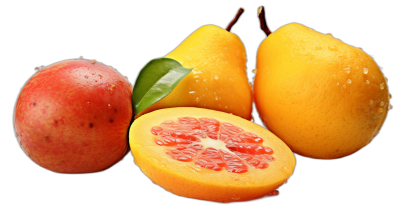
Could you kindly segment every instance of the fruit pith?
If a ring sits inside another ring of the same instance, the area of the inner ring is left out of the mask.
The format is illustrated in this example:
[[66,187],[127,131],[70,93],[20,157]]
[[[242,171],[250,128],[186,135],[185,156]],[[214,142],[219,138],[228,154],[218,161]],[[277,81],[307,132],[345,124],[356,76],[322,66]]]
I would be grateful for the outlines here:
[[239,117],[221,112],[197,108],[169,108],[155,111],[140,117],[131,125],[129,137],[132,152],[136,163],[141,169],[153,182],[174,193],[183,196],[207,200],[225,202],[241,200],[248,200],[264,196],[276,189],[286,181],[293,172],[295,162],[293,154],[283,142],[267,130]]

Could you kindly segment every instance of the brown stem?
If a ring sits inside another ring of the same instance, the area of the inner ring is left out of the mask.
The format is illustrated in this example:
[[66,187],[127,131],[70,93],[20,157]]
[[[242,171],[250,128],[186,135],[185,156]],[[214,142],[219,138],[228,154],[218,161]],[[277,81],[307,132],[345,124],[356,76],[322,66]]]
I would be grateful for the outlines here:
[[264,31],[267,36],[268,36],[272,33],[271,32],[268,27],[266,21],[265,15],[265,11],[263,6],[260,6],[258,9],[258,15],[260,23],[260,26],[263,31]]
[[233,26],[233,24],[234,26],[244,11],[244,9],[242,8],[240,8],[235,17],[231,22],[226,29],[226,30],[230,32],[230,31]]

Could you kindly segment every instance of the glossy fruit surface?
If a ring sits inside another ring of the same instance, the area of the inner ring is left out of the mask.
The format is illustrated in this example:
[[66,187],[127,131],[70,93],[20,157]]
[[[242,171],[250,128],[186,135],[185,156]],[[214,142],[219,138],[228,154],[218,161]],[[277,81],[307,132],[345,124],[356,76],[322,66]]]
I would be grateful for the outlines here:
[[254,90],[256,106],[262,120],[269,130],[282,139],[294,152],[308,157],[326,159],[340,158],[352,154],[366,145],[377,135],[387,115],[390,97],[386,81],[380,69],[371,57],[360,49],[348,45],[330,35],[324,35],[302,25],[293,23],[282,27],[267,37],[259,47],[257,58],[257,73],[255,79]]
[[252,101],[251,88],[248,82],[246,71],[246,56],[245,49],[242,42],[236,35],[216,26],[208,25],[200,28],[194,32],[175,49],[164,57],[176,60],[186,68],[193,68],[192,72],[180,82],[170,94],[145,110],[142,114],[159,109],[174,107],[195,107],[212,109],[233,114],[249,120],[251,119]]
[[292,175],[295,164],[295,159],[289,148],[279,139],[267,130],[251,122],[234,115],[206,109],[182,107],[158,110],[142,116],[135,121],[130,128],[129,137],[132,152],[136,163],[147,176],[155,183],[175,194],[193,198],[223,202],[250,200],[270,194],[281,185]]
[[37,72],[26,84],[22,89],[16,104],[14,121],[16,134],[22,148],[29,157],[40,166],[56,172],[67,173],[83,173],[101,171],[111,166],[120,160],[129,148],[128,144],[127,135],[132,116],[132,104],[131,100],[132,88],[128,81],[115,70],[99,62],[81,59],[63,61],[53,64]]

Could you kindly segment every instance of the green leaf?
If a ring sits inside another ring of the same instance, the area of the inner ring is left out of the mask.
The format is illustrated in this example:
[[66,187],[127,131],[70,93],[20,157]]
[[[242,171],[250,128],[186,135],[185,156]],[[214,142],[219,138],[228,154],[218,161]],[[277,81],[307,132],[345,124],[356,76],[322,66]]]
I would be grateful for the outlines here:
[[180,63],[172,59],[166,58],[159,58],[151,61],[143,68],[139,74],[134,86],[132,98],[135,111],[135,116],[148,107],[167,96],[178,84],[178,83],[192,71],[192,69],[188,69],[183,67]]

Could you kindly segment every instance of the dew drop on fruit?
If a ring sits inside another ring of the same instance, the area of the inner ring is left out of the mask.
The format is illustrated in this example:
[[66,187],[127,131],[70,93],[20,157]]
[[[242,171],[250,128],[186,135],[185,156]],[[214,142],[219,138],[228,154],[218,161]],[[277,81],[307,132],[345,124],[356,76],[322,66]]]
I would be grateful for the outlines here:
[[364,74],[368,74],[368,68],[363,68],[363,72]]
[[255,75],[257,73],[257,69],[253,69],[252,71]]
[[327,48],[331,51],[335,51],[339,50],[335,47],[337,46],[331,45],[333,46],[330,46]]
[[111,104],[108,104],[108,108],[111,109]]
[[189,94],[194,94],[196,92],[194,91],[190,91]]
[[109,94],[113,94],[116,88],[116,86],[111,84],[110,83],[108,90]]
[[216,102],[218,99],[218,97],[216,95],[215,98]]
[[390,94],[388,94],[388,99],[391,99],[392,97],[392,95]]
[[394,108],[393,107],[393,106],[389,104],[388,107],[389,110]]
[[83,56],[79,56],[80,59],[83,59]]
[[351,71],[350,68],[344,68],[343,70],[348,74],[350,74]]
[[352,83],[351,79],[348,79],[347,83],[350,84]]
[[373,101],[374,102],[371,98],[370,103],[370,105],[373,105]]
[[338,87],[340,84],[338,81],[337,83]]
[[198,75],[197,75],[192,78],[196,78],[195,79],[199,77]]
[[340,88],[345,89],[346,87],[346,85],[344,85]]
[[96,64],[97,62],[98,61],[94,60],[93,59],[92,64]]
[[196,97],[196,102],[199,102],[200,101],[199,97]]
[[383,90],[384,88],[384,83],[381,83],[380,85],[380,89]]
[[273,196],[278,195],[279,195],[279,191],[275,190],[271,192],[267,195]]
[[382,100],[380,103],[380,106],[384,106],[384,102]]
[[326,36],[332,37],[332,34],[329,33],[325,35],[328,35]]
[[240,195],[234,195],[230,198],[235,201],[241,200],[239,199],[241,198]]
[[366,83],[369,84],[371,82],[368,80],[366,80]]
[[217,80],[218,79],[218,75],[215,75],[214,78],[215,79]]
[[388,78],[387,77],[384,77],[385,79],[386,84],[388,82]]
[[383,108],[380,108],[378,109],[379,113],[383,113]]

